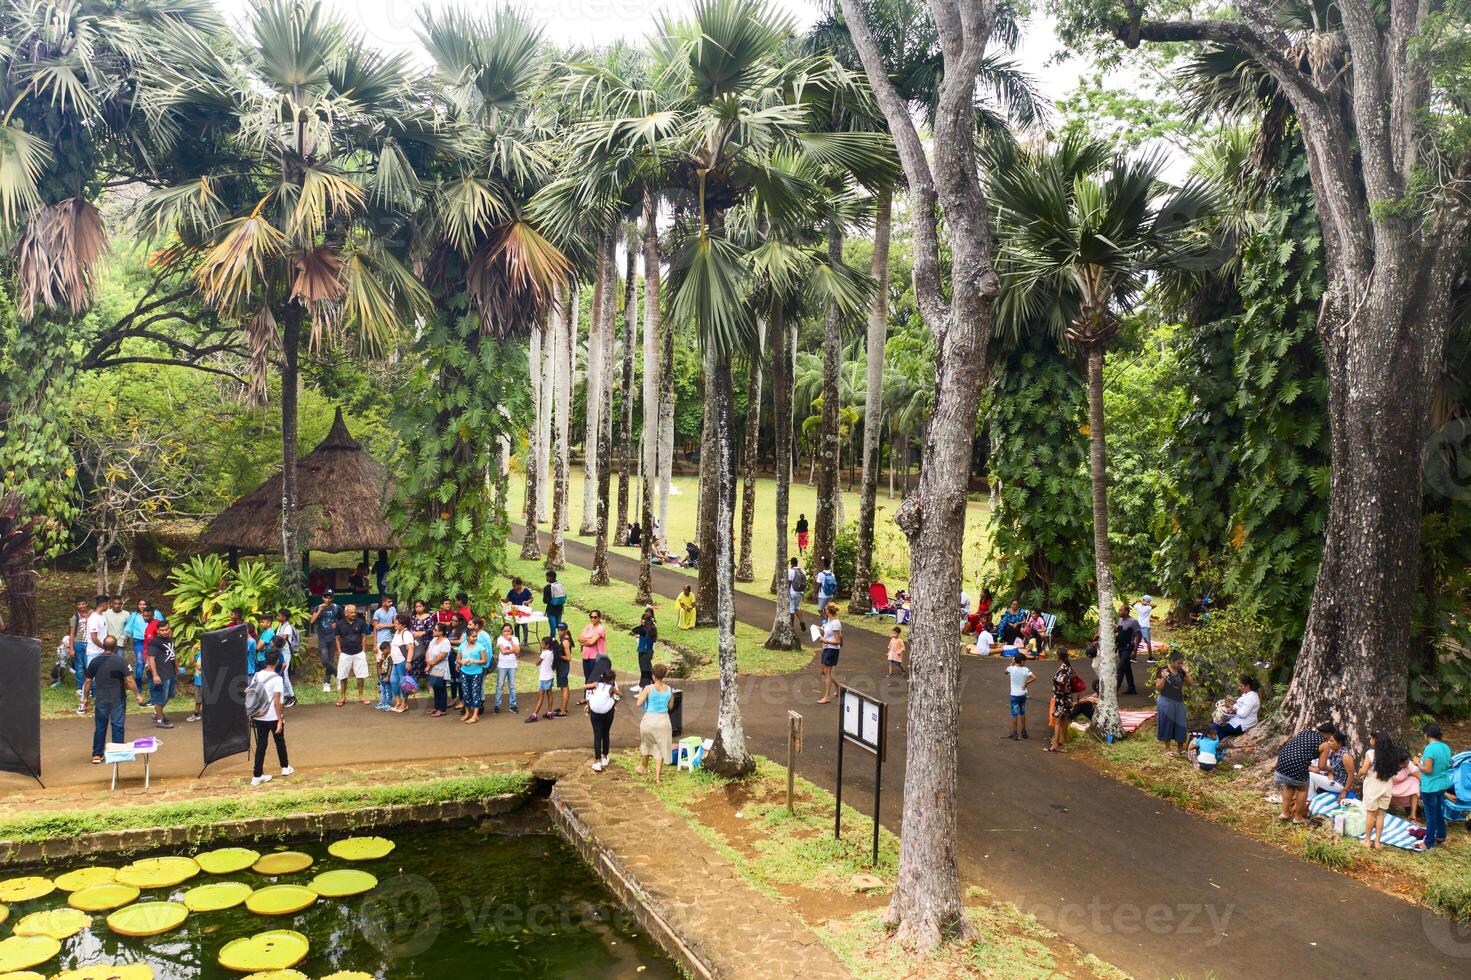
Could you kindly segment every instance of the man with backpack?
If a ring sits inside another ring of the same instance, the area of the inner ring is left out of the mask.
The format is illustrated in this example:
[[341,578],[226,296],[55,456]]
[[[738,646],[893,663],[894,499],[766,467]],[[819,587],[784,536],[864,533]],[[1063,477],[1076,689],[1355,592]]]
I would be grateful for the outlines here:
[[295,770],[289,765],[284,730],[284,687],[281,675],[281,651],[274,647],[266,652],[263,667],[257,671],[246,690],[245,707],[255,738],[254,764],[251,785],[258,786],[271,780],[271,776],[263,773],[267,737],[274,739],[281,776],[290,776]]
[[789,612],[792,628],[800,634],[805,629],[800,616],[800,604],[807,586],[807,582],[805,572],[800,566],[798,558],[792,557],[789,561],[788,577],[789,603]]
[[838,582],[831,568],[832,563],[831,558],[825,556],[822,560],[822,569],[817,575],[817,603],[819,610],[826,610],[827,607],[835,598],[838,587]]

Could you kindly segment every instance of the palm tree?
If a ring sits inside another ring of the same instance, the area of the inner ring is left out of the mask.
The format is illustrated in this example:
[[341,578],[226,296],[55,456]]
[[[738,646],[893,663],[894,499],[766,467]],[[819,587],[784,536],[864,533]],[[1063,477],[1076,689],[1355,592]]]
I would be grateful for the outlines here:
[[643,532],[640,543],[640,571],[636,601],[645,604],[652,600],[652,555],[655,495],[657,478],[659,412],[663,379],[660,337],[660,266],[658,236],[658,210],[656,194],[651,186],[643,188],[642,233],[641,241],[644,283],[642,446],[642,514]]
[[451,145],[414,89],[414,78],[405,61],[376,53],[313,0],[265,0],[254,7],[243,35],[232,48],[184,24],[168,30],[168,53],[148,67],[157,96],[151,111],[186,119],[196,142],[216,152],[188,155],[193,167],[179,182],[147,194],[138,207],[138,223],[146,234],[170,238],[158,261],[190,270],[203,301],[244,324],[262,378],[274,350],[280,350],[283,448],[282,553],[289,575],[300,567],[296,472],[299,357],[303,340],[317,347],[331,330],[355,329],[368,350],[380,349],[429,305],[428,293],[403,260],[409,215],[422,201],[415,162]]
[[863,135],[823,133],[825,113],[816,97],[846,83],[848,76],[827,59],[785,58],[791,23],[774,15],[766,4],[724,0],[703,0],[687,21],[665,20],[652,44],[651,87],[639,88],[595,65],[573,65],[571,71],[585,95],[594,97],[608,115],[578,127],[569,139],[581,167],[548,196],[548,206],[567,223],[586,221],[589,214],[614,214],[628,185],[656,173],[667,192],[681,196],[673,238],[671,316],[695,326],[702,345],[715,441],[705,493],[713,500],[718,535],[715,548],[702,557],[715,569],[721,696],[716,741],[709,763],[719,773],[744,775],[754,768],[740,721],[734,629],[734,492],[731,360],[753,334],[746,302],[751,290],[751,255],[741,229],[756,227],[759,219],[778,222],[816,196],[817,186],[778,165],[789,158],[846,171],[866,172],[888,164],[881,141]]
[[1124,325],[1123,314],[1154,274],[1187,271],[1205,250],[1201,229],[1215,208],[1213,194],[1203,182],[1192,181],[1179,188],[1166,187],[1160,176],[1165,161],[1156,155],[1134,160],[1111,156],[1105,145],[1070,136],[1054,147],[1028,152],[1000,145],[991,162],[988,191],[997,215],[998,237],[1002,244],[997,264],[1004,286],[996,315],[1003,330],[1041,329],[1064,338],[1086,356],[1089,407],[1089,432],[1099,636],[1097,672],[1103,680],[1098,721],[1102,733],[1120,735],[1116,688],[1117,652],[1114,645],[1115,608],[1108,531],[1108,479],[1102,371],[1108,345]]

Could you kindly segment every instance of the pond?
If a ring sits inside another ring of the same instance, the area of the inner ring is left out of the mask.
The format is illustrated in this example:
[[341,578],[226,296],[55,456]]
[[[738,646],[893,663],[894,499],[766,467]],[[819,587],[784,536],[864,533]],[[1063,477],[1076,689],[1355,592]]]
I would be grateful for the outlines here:
[[[273,878],[249,870],[223,875],[201,874],[173,888],[143,891],[138,901],[181,900],[186,890],[204,883],[239,881],[257,889],[273,884],[306,885],[323,871],[348,867],[372,873],[379,883],[365,894],[343,899],[323,898],[293,915],[261,916],[241,905],[215,912],[191,912],[179,928],[148,938],[125,938],[106,925],[107,912],[95,913],[90,927],[63,941],[59,955],[32,969],[46,974],[99,963],[148,963],[160,979],[240,977],[216,962],[221,949],[232,940],[275,929],[293,929],[308,938],[311,951],[295,968],[307,977],[322,978],[339,971],[359,971],[379,978],[544,977],[674,978],[678,971],[565,841],[550,835],[504,835],[463,828],[400,829],[391,835],[397,846],[385,859],[350,863],[328,854],[328,842],[251,843],[262,855],[277,850],[303,851],[315,859],[310,869]],[[37,900],[11,903],[3,936],[27,913],[67,907],[68,894],[59,890]],[[52,865],[42,869],[0,871],[0,880],[28,874],[55,877],[71,868]],[[93,862],[120,868],[126,858]]]

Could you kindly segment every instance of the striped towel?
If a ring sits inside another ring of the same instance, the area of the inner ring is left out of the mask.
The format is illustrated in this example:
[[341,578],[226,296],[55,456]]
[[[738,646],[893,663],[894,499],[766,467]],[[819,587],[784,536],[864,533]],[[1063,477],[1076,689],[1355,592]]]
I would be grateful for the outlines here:
[[[1382,839],[1384,844],[1407,850],[1423,850],[1422,841],[1411,835],[1409,830],[1423,826],[1388,812],[1385,817]],[[1336,793],[1319,793],[1311,798],[1309,809],[1313,815],[1326,817],[1338,806]],[[1350,795],[1348,800],[1358,805],[1362,802]],[[1355,838],[1362,839],[1363,835],[1359,834]]]
[[1123,728],[1126,733],[1135,733],[1141,726],[1151,723],[1157,717],[1157,711],[1152,709],[1145,710],[1120,710],[1120,716]]

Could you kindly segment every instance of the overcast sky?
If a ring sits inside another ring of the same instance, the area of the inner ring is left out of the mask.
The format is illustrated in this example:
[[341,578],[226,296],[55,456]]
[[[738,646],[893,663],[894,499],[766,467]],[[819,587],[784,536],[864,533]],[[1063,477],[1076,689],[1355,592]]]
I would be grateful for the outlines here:
[[[667,0],[528,0],[516,5],[531,12],[544,25],[548,36],[559,44],[602,45],[620,38],[635,41],[653,33],[660,12],[688,10],[688,4]],[[356,0],[327,0],[381,47],[418,52],[420,48],[415,33],[418,11],[425,6],[444,7],[445,0]],[[1074,88],[1081,64],[1075,61],[1058,67],[1045,64],[1058,46],[1046,17],[1034,17],[1026,26],[1022,47],[1017,53],[1018,61],[1037,79],[1040,90],[1054,101]],[[791,15],[799,31],[813,24],[822,7],[810,0],[772,0],[774,7]],[[248,0],[220,0],[223,9],[233,18],[242,18],[249,9]],[[464,4],[473,9],[491,9],[493,3],[481,1]]]

